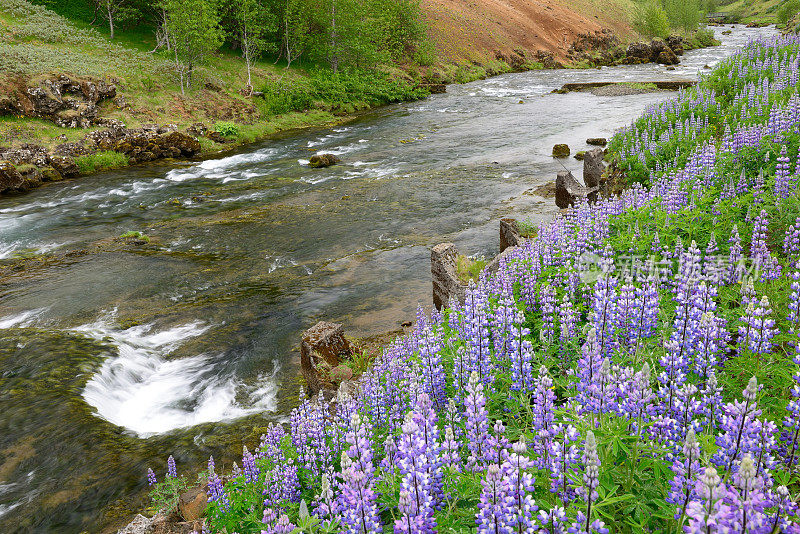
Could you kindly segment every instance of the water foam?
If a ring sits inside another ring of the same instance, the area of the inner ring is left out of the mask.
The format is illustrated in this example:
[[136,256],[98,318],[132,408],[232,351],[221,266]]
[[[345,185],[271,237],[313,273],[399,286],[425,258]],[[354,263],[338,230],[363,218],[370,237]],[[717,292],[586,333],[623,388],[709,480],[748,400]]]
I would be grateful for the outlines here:
[[125,330],[115,329],[102,319],[94,323],[80,327],[75,330],[96,339],[110,340],[117,347],[118,355],[108,359],[86,385],[83,395],[84,400],[95,408],[98,416],[112,423],[125,428],[142,437],[146,437],[200,424],[234,419],[258,412],[275,411],[277,388],[272,376],[260,376],[255,384],[247,386],[236,377],[215,368],[213,355],[206,354],[170,360],[165,357],[188,339],[199,336],[210,329],[211,325],[195,322],[159,331],[152,324],[133,327]]

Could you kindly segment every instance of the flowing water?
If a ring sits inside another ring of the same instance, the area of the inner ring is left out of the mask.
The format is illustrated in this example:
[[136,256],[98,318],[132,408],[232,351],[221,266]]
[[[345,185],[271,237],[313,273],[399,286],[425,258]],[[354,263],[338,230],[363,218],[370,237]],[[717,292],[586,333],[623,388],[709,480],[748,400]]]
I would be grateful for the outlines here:
[[[180,466],[201,467],[209,454],[230,460],[243,441],[252,447],[269,421],[284,420],[298,392],[298,355],[293,350],[302,331],[322,319],[345,323],[348,333],[365,336],[395,329],[430,301],[429,247],[450,240],[467,254],[491,256],[498,251],[498,219],[509,215],[536,223],[555,214],[554,201],[534,194],[536,187],[552,182],[562,163],[578,174],[582,163],[569,159],[560,163],[549,156],[554,143],[567,143],[575,150],[586,149],[585,138],[611,135],[669,92],[604,98],[587,93],[550,94],[567,82],[692,79],[752,37],[775,31],[735,28],[718,47],[687,53],[674,72],[657,65],[519,73],[449,88],[447,94],[379,109],[339,127],[295,132],[249,147],[236,155],[176,166],[146,165],[50,185],[23,196],[0,198],[0,265],[8,266],[0,280],[0,511],[2,532],[95,532],[141,508],[146,467],[152,466],[162,477],[167,454],[174,454]],[[314,153],[337,153],[344,163],[324,170],[310,170],[305,164]],[[140,245],[113,239],[128,231],[142,231],[151,241]]]

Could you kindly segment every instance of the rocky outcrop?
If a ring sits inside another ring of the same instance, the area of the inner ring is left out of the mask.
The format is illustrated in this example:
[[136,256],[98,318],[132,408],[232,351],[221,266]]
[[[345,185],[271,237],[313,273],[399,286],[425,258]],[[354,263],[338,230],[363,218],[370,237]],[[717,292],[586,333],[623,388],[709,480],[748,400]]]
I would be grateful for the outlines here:
[[309,166],[313,168],[326,168],[341,162],[340,158],[332,154],[319,154],[311,157],[309,162]]
[[19,191],[25,183],[25,179],[12,163],[9,161],[0,161],[0,193],[11,191]]
[[591,188],[581,185],[573,176],[571,172],[567,171],[559,171],[556,180],[556,205],[561,209],[565,209],[576,205],[586,199],[590,202],[596,201],[598,188]]
[[51,156],[49,162],[53,169],[59,173],[64,178],[73,178],[79,175],[80,171],[74,159],[68,156]]
[[352,358],[354,351],[353,347],[344,335],[343,325],[322,321],[304,332],[300,346],[301,372],[306,382],[308,395],[312,397],[316,395],[324,388],[329,385],[328,377],[330,370],[339,367],[342,361]]
[[566,144],[555,144],[552,150],[552,156],[558,158],[567,158],[570,154],[570,147]]
[[0,100],[0,114],[17,114],[49,120],[62,127],[71,128],[84,128],[105,122],[99,116],[99,103],[107,99],[114,99],[116,95],[116,86],[106,81],[87,77],[79,77],[60,74],[41,79],[27,87],[23,87]]
[[198,140],[186,134],[175,131],[175,126],[166,126],[162,127],[145,127],[136,129],[118,128],[103,130],[89,134],[89,138],[97,150],[111,150],[127,155],[131,164],[146,162],[164,158],[192,157],[200,152],[202,148]]
[[500,220],[500,252],[503,252],[506,248],[519,246],[522,242],[522,238],[519,231],[516,219],[510,218],[504,218]]
[[598,188],[600,184],[600,180],[604,170],[605,170],[604,159],[604,151],[600,148],[596,148],[586,152],[584,156],[583,175],[583,179],[586,187],[590,188]]
[[452,301],[464,302],[466,286],[460,282],[457,272],[456,263],[458,252],[454,244],[450,243],[442,243],[432,247],[431,253],[432,295],[433,303],[436,309],[440,310]]
[[650,43],[642,42],[635,42],[630,44],[627,49],[624,63],[631,64],[639,64],[643,63],[656,62],[667,65],[674,65],[679,63],[678,55],[668,43],[673,43],[683,54],[683,42],[682,38],[676,36],[674,37],[669,37],[666,42],[660,39],[653,39]]

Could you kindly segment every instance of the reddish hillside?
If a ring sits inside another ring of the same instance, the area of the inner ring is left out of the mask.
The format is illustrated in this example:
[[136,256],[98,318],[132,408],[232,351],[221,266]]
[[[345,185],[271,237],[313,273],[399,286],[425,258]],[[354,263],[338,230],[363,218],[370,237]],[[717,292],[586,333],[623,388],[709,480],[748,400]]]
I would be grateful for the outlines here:
[[507,52],[516,48],[532,51],[540,49],[552,52],[559,59],[564,59],[566,50],[578,34],[609,28],[622,37],[631,35],[626,0],[421,0],[430,25],[433,38],[442,56],[454,60],[483,60],[493,55],[495,50]]

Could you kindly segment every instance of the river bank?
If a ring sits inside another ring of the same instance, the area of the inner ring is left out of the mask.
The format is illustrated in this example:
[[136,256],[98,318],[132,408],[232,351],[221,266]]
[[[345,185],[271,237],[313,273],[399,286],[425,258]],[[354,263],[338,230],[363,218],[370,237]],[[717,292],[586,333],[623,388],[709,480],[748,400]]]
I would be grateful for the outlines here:
[[[673,72],[654,65],[518,73],[451,87],[446,94],[378,109],[342,126],[285,134],[227,157],[179,166],[153,164],[97,174],[4,199],[0,214],[0,253],[6,266],[22,260],[43,263],[33,272],[7,276],[0,285],[0,315],[7,343],[1,351],[5,415],[0,417],[3,461],[15,451],[0,500],[0,525],[8,531],[101,531],[143,509],[147,467],[162,472],[164,459],[172,453],[181,469],[203,466],[209,455],[229,466],[245,442],[251,449],[270,422],[283,422],[297,401],[299,367],[294,349],[300,333],[323,318],[342,323],[358,338],[389,331],[415,317],[417,305],[430,300],[430,246],[448,240],[471,255],[495,255],[498,219],[510,215],[537,225],[555,214],[553,201],[533,194],[535,188],[551,181],[561,167],[550,155],[553,144],[565,142],[580,150],[586,137],[609,136],[664,97],[660,93],[607,98],[589,93],[551,94],[566,83],[621,79],[639,81],[694,77],[754,34],[737,28],[719,48],[691,52]],[[68,255],[132,231],[150,236],[150,244],[125,243],[97,253]],[[339,154],[344,163],[315,172],[305,166],[310,154],[320,151]],[[50,255],[63,255],[65,261],[46,264]],[[54,385],[46,396],[36,383]],[[579,162],[562,162],[577,172]],[[53,415],[53,404],[66,408]]]

